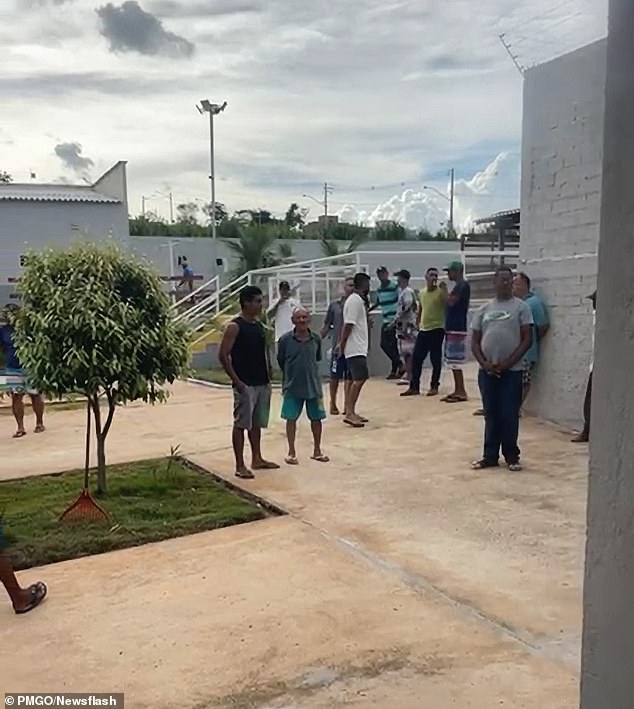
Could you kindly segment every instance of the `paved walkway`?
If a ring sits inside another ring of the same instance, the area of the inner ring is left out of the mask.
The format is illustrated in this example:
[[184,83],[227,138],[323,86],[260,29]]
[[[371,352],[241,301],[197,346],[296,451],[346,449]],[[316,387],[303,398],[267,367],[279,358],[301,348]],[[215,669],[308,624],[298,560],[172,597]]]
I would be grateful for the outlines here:
[[[500,471],[474,475],[467,465],[480,451],[481,421],[471,415],[476,403],[449,406],[427,398],[399,400],[396,386],[377,380],[363,396],[364,411],[373,422],[363,431],[351,431],[337,421],[328,421],[324,444],[333,461],[327,466],[309,461],[309,426],[302,424],[298,443],[303,465],[261,475],[247,486],[288,510],[289,516],[28,571],[24,578],[44,577],[52,592],[44,608],[26,618],[14,618],[6,605],[0,605],[0,646],[14,651],[2,660],[1,690],[126,691],[128,707],[249,707],[272,708],[345,706],[408,709],[490,709],[494,707],[571,709],[577,697],[587,451],[570,446],[567,435],[529,418],[522,420],[522,444],[527,471],[519,476]],[[166,454],[174,444],[202,465],[232,478],[232,456],[228,446],[230,394],[180,383],[168,405],[159,407],[132,406],[118,411],[109,443],[110,461]],[[0,416],[0,479],[82,466],[82,411],[63,411],[50,415],[48,434],[10,441],[10,420]],[[265,438],[265,454],[281,461],[284,453],[283,425],[277,420]]]

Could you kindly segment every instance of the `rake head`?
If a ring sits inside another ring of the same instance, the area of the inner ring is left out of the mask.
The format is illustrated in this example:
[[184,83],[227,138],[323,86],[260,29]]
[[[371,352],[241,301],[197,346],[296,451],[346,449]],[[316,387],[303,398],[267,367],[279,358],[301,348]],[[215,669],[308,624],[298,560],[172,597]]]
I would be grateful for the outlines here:
[[69,522],[98,522],[109,523],[109,515],[92,497],[86,487],[76,501],[63,512],[60,517],[60,521]]

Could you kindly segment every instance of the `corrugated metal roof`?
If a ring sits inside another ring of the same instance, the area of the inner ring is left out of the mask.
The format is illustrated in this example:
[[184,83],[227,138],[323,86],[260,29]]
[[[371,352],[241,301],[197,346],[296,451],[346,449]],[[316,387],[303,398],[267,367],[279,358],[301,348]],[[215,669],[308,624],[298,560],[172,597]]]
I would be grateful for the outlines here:
[[58,185],[34,184],[0,184],[0,201],[77,202],[111,204],[119,204],[120,200],[98,192],[90,187]]

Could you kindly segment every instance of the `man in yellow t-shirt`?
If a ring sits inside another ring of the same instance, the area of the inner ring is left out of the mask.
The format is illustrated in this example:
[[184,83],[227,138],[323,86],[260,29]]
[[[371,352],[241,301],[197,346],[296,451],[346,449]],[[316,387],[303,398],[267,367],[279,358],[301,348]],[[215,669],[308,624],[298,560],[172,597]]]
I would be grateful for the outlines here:
[[423,364],[427,356],[430,356],[432,367],[431,385],[427,395],[432,396],[438,395],[442,365],[442,353],[445,330],[445,314],[448,294],[444,282],[438,283],[439,275],[437,268],[429,268],[425,276],[427,285],[420,293],[420,306],[419,311],[420,325],[413,355],[412,375],[409,388],[400,396],[414,396],[420,394],[420,382]]

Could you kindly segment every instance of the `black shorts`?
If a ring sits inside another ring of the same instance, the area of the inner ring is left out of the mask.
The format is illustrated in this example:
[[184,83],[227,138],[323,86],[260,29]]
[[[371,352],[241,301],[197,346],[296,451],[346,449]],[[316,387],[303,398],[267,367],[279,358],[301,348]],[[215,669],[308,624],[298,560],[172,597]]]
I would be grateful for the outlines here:
[[368,365],[366,356],[353,356],[355,357],[346,358],[346,362],[349,374],[352,381],[366,381],[369,377]]

